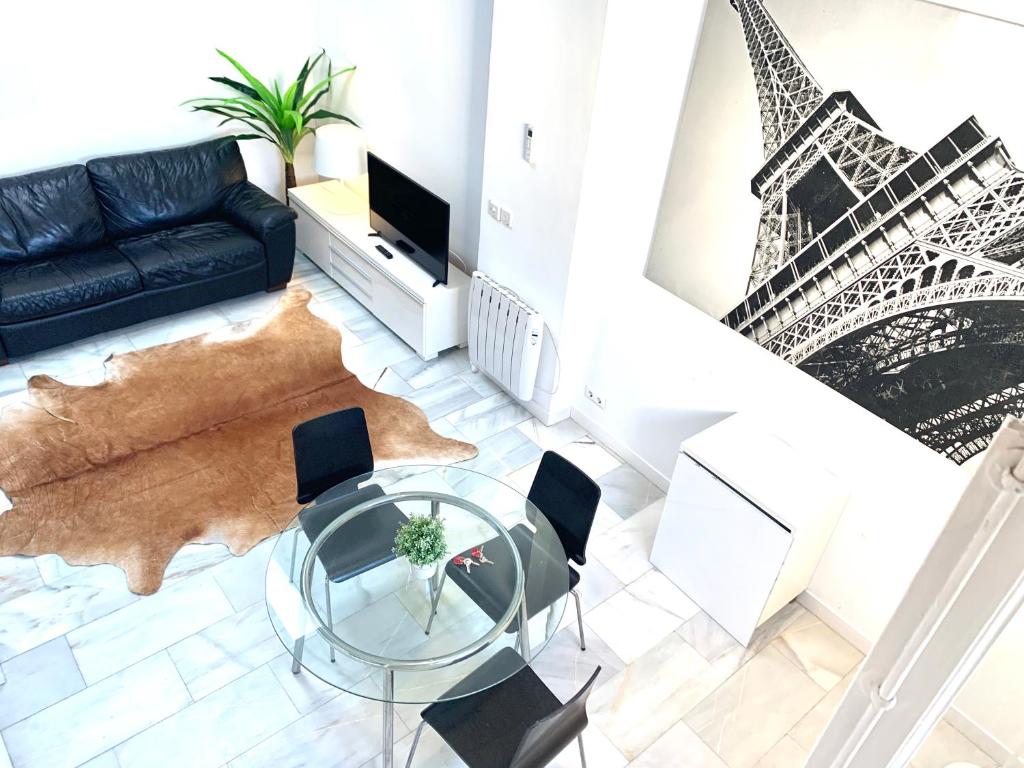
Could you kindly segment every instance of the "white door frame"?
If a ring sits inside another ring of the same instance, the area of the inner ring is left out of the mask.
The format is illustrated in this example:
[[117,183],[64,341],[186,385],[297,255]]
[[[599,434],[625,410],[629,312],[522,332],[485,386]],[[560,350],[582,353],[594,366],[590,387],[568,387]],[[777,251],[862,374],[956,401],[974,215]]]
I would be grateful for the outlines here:
[[994,439],[957,506],[877,643],[868,655],[806,763],[806,768],[903,768],[916,753],[979,662],[1024,601],[1024,453],[1024,422],[1009,417]]

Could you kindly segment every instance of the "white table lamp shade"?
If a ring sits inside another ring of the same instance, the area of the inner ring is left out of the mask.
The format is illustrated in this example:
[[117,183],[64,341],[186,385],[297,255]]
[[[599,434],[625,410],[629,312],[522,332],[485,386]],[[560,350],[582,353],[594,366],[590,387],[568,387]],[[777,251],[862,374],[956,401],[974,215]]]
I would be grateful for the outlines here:
[[347,123],[334,123],[319,127],[315,133],[314,162],[316,172],[321,176],[343,180],[355,178],[366,172],[366,151],[364,134],[360,128]]

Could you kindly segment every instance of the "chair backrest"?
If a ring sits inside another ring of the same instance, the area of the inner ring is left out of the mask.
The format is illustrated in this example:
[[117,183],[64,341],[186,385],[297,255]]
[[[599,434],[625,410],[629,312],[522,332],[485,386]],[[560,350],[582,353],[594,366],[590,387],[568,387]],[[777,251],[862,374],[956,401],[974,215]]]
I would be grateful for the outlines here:
[[582,565],[585,561],[585,551],[601,495],[601,489],[588,475],[554,451],[547,451],[543,455],[535,477],[527,497],[544,515],[558,534],[567,557]]
[[321,416],[297,425],[292,432],[297,484],[297,503],[307,504],[332,486],[373,470],[373,456],[364,411],[360,408],[350,408]]
[[587,682],[571,699],[550,715],[532,725],[524,735],[508,768],[540,768],[547,765],[588,726],[588,717],[586,707],[587,701],[602,667],[598,667]]

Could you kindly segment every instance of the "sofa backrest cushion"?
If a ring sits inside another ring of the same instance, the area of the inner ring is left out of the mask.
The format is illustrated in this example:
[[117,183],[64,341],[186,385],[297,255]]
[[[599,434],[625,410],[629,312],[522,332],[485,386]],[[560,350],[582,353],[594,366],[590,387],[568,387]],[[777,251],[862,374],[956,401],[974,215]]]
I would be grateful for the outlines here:
[[217,211],[230,188],[246,179],[245,167],[236,140],[220,138],[185,147],[93,159],[86,164],[100,203],[108,232],[115,239],[147,233],[161,229],[211,218]]
[[[4,215],[0,215],[0,261],[19,261],[93,247],[103,242],[106,234],[100,208],[84,165],[74,165],[12,177],[0,179],[0,207]],[[17,246],[12,248],[6,235],[5,217],[11,224],[16,236]]]
[[13,222],[0,203],[0,262],[23,261],[28,254],[21,245]]

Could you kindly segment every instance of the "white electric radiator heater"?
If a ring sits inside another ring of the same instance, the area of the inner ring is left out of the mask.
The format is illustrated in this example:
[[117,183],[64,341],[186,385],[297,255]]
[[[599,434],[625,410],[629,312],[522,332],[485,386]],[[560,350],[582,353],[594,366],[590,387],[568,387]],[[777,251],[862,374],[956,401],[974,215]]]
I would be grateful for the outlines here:
[[482,371],[515,397],[523,401],[531,400],[534,392],[543,338],[544,323],[542,315],[524,302],[512,291],[495,282],[482,272],[476,271],[472,276],[469,306],[469,358],[474,370]]

